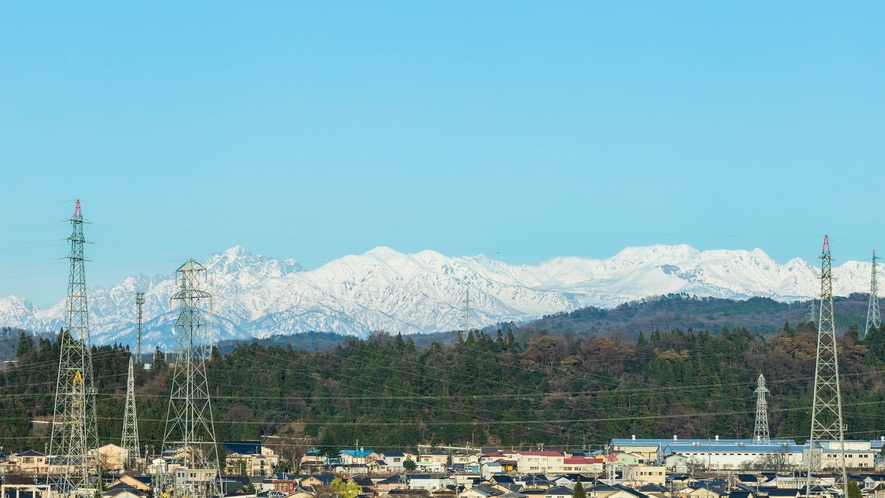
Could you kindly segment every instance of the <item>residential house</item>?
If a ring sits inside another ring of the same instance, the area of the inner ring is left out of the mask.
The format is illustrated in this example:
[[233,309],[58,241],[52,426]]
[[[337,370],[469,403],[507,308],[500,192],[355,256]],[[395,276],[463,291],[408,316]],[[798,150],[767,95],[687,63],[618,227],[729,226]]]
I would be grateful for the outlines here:
[[580,474],[601,472],[604,468],[604,458],[598,457],[587,457],[583,456],[577,457],[563,457],[563,472],[572,472]]
[[128,452],[118,445],[108,444],[98,448],[99,458],[100,465],[103,471],[108,471],[115,472],[123,470],[125,463],[128,458]]
[[482,463],[480,469],[481,477],[486,480],[490,479],[496,475],[502,475],[506,474],[506,472],[501,464],[497,461],[491,461]]
[[497,450],[485,452],[479,455],[478,461],[481,463],[491,461],[498,461],[502,459],[515,459],[516,452],[507,450]]
[[557,451],[518,451],[516,455],[517,467],[519,472],[530,473],[559,473],[563,471],[564,453]]
[[432,473],[440,473],[445,471],[449,464],[449,457],[447,453],[440,451],[432,451],[432,452],[420,454],[416,463],[418,471]]
[[524,495],[528,498],[543,498],[545,493],[546,489],[529,489],[527,488],[520,491],[519,493]]
[[470,488],[464,489],[459,495],[460,498],[489,498],[502,495],[503,493],[498,490],[492,490],[491,488],[480,486],[482,485],[477,485]]
[[330,485],[331,483],[336,477],[332,475],[324,474],[319,474],[317,475],[312,475],[301,478],[299,482],[299,488],[310,488],[315,489],[321,487]]
[[715,487],[705,487],[692,488],[688,488],[683,495],[686,498],[722,498],[728,495],[723,489]]
[[400,473],[410,469],[405,468],[405,461],[417,462],[417,457],[415,455],[399,451],[384,451],[379,456],[380,458],[379,463],[384,462],[382,469],[383,470],[390,473]]
[[644,458],[637,454],[625,452],[615,452],[610,455],[610,461],[615,462],[617,466],[631,466],[638,465],[644,462]]
[[580,474],[562,474],[564,475],[559,475],[553,478],[552,481],[555,486],[564,486],[570,488],[574,488],[575,484],[580,477]]
[[407,479],[408,489],[413,490],[425,490],[429,492],[435,491],[450,485],[454,486],[456,484],[454,479],[449,477],[444,477],[439,475],[423,474],[408,474]]
[[17,473],[32,475],[46,475],[48,470],[47,467],[48,464],[46,456],[42,453],[32,450],[28,450],[11,455],[8,459]]
[[769,497],[772,498],[797,498],[803,495],[805,490],[801,490],[797,488],[774,488],[764,489],[759,490],[763,492]]
[[647,484],[636,489],[651,498],[670,498],[671,494],[669,490],[665,486],[653,484]]
[[573,490],[567,487],[563,486],[555,486],[546,490],[544,494],[544,498],[572,498],[573,494]]
[[285,498],[314,498],[315,494],[302,490],[298,490],[285,495]]
[[460,471],[478,473],[480,468],[480,453],[472,451],[456,450],[451,454],[451,467],[456,471]]
[[439,450],[425,453],[419,455],[419,459],[423,462],[430,462],[439,463],[447,467],[450,463],[450,459],[448,453]]
[[300,460],[300,468],[306,472],[319,471],[324,468],[327,463],[327,459],[321,455],[318,449],[310,448]]
[[865,477],[863,481],[862,489],[866,490],[870,490],[875,489],[885,484],[885,475],[879,474],[870,474]]
[[279,457],[269,448],[263,447],[260,441],[224,441],[223,446],[225,454],[225,473],[230,474],[252,476],[268,476],[272,475],[279,463]]
[[401,490],[408,489],[408,481],[406,475],[393,475],[375,483],[375,489],[382,493],[389,492],[393,490]]
[[148,494],[145,492],[135,488],[129,487],[117,487],[106,491],[101,495],[105,498],[147,498]]
[[150,477],[133,476],[129,475],[124,475],[119,478],[111,482],[107,487],[109,489],[120,487],[128,487],[137,489],[141,491],[147,492],[151,490],[151,481]]
[[602,484],[598,484],[588,492],[588,496],[592,498],[647,498],[645,495],[638,491],[623,486],[615,485],[616,486]]
[[728,498],[756,498],[756,496],[753,492],[747,491],[733,490],[728,494]]
[[433,498],[458,498],[459,494],[464,488],[458,489],[453,485],[449,485],[432,492],[431,494]]
[[412,490],[408,490],[396,489],[398,490],[393,490],[388,493],[388,496],[392,498],[431,498],[432,495],[427,491],[422,489]]
[[341,450],[339,454],[341,465],[348,465],[358,464],[367,465],[380,459],[379,455],[372,450],[366,450],[361,448],[358,450]]
[[664,466],[654,466],[638,465],[636,466],[629,466],[621,468],[622,474],[622,481],[626,484],[636,488],[640,487],[646,484],[653,484],[662,485],[666,484],[666,470]]
[[291,494],[299,489],[299,481],[295,475],[284,473],[276,473],[264,482],[269,482],[272,490],[287,494]]
[[345,464],[343,463],[335,465],[333,471],[337,475],[367,475],[377,470],[377,462],[373,462],[370,464],[355,463]]

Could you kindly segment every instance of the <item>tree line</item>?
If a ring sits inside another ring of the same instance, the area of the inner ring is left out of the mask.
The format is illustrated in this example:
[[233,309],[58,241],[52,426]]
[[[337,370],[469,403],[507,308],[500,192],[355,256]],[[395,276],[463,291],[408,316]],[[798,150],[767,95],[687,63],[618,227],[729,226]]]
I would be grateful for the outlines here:
[[[768,379],[771,436],[803,441],[809,433],[817,330],[812,322],[782,326],[775,335],[762,336],[746,329],[639,331],[635,340],[601,337],[551,336],[540,330],[524,337],[507,330],[490,334],[476,330],[459,336],[453,344],[434,343],[419,349],[410,337],[377,333],[365,339],[349,338],[329,349],[308,351],[285,346],[239,345],[223,357],[216,348],[206,362],[218,440],[258,439],[268,435],[308,438],[330,453],[357,445],[378,450],[414,448],[418,443],[526,448],[544,444],[546,448],[600,447],[614,437],[696,437],[751,438],[754,425],[756,379],[761,372]],[[16,363],[0,371],[0,439],[7,453],[29,448],[42,451],[49,433],[58,363],[58,341],[20,334]],[[839,339],[840,374],[848,439],[878,439],[885,420],[885,329],[873,329],[861,341],[855,326]],[[101,442],[120,444],[129,352],[119,344],[92,348],[97,394],[97,412]],[[159,350],[150,369],[136,369],[136,393],[141,441],[159,451],[167,412],[171,369]]]

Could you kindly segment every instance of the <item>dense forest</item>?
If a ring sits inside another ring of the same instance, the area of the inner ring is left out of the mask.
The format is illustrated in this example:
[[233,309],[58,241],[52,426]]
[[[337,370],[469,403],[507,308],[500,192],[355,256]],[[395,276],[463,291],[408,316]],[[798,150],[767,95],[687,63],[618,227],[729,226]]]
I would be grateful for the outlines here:
[[[540,330],[524,337],[507,330],[491,334],[475,331],[459,337],[451,344],[434,343],[419,349],[410,338],[378,333],[365,340],[348,338],[330,349],[307,351],[284,346],[240,345],[223,356],[215,349],[207,365],[218,439],[252,439],[267,435],[309,436],[323,448],[351,447],[355,443],[380,450],[433,442],[528,447],[543,443],[548,447],[599,446],[613,437],[671,437],[752,437],[755,381],[760,372],[766,375],[771,393],[769,401],[772,435],[803,440],[808,432],[817,330],[812,323],[787,324],[774,335],[762,336],[744,329],[652,331],[638,334],[636,341],[602,337],[550,336]],[[0,372],[0,438],[7,453],[28,447],[43,450],[52,409],[58,357],[57,342],[21,334],[17,350],[19,361]],[[854,327],[839,341],[845,418],[850,438],[878,438],[885,421],[885,330],[873,330],[863,342]],[[120,442],[129,351],[118,345],[93,348],[101,442]],[[160,447],[168,400],[170,369],[159,352],[151,369],[138,369],[136,381],[142,443]]]
[[[547,330],[552,335],[560,334],[625,336],[635,340],[639,330],[672,330],[676,328],[702,330],[718,330],[723,327],[742,328],[768,335],[775,333],[787,322],[797,323],[809,319],[811,301],[782,302],[763,297],[740,300],[690,296],[685,294],[672,294],[664,296],[656,296],[625,303],[611,309],[591,307],[546,316],[513,330]],[[835,320],[840,332],[844,332],[852,325],[864,326],[866,322],[869,294],[855,294],[846,297],[840,296],[834,299]]]

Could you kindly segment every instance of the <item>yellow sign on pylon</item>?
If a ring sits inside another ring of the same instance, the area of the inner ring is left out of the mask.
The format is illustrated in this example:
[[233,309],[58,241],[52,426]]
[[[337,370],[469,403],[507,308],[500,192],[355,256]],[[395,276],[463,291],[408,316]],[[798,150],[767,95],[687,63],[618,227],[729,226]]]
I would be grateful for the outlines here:
[[83,383],[83,379],[81,375],[80,371],[77,371],[73,379],[73,383],[76,384],[81,384]]

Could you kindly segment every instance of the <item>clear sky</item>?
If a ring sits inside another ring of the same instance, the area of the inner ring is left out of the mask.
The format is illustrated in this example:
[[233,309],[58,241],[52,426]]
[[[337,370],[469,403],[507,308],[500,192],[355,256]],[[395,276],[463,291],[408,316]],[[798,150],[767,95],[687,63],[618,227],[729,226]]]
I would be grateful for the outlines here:
[[506,2],[236,2],[3,3],[0,7],[0,172],[0,294],[29,297],[42,308],[63,298],[67,275],[65,238],[74,198],[80,198],[90,226],[88,282],[107,286],[132,273],[169,274],[187,257],[203,258],[239,243],[254,253],[296,258],[308,268],[382,244],[408,253],[430,248],[451,256],[482,254],[514,263],[534,263],[563,254],[605,258],[630,245],[687,243],[700,249],[763,249],[779,261],[817,255],[823,233],[832,234],[835,260],[866,259],[871,249],[885,246],[882,230],[885,4],[814,2]]

